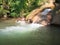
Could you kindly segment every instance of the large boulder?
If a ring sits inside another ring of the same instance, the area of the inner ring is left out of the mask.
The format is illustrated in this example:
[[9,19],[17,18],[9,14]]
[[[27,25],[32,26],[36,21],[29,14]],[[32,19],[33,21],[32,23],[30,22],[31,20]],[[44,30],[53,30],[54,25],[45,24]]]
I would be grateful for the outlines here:
[[[51,3],[47,3],[36,9],[31,12],[26,18],[26,20],[30,20],[29,19],[33,21],[33,23],[37,22],[40,23],[41,18],[40,17],[42,16],[39,15],[45,8],[50,7],[52,9],[55,7],[53,3],[49,2]],[[47,20],[50,21],[51,16],[49,16],[51,15],[47,16]],[[40,24],[46,25],[44,24],[46,24],[48,23],[44,21]]]
[[60,25],[60,11],[56,10],[54,14],[53,13],[52,24],[56,24]]
[[60,25],[60,15],[56,15],[53,17],[52,24],[56,24]]
[[35,9],[36,10],[31,11],[30,13],[26,18],[26,20],[31,19],[37,15],[44,9],[48,7],[50,7],[52,9],[56,6],[52,3],[54,2],[49,2],[51,3],[46,3],[40,7]]
[[52,24],[56,24],[60,25],[60,0],[56,0],[55,5],[56,6],[52,13],[53,13],[53,15]]

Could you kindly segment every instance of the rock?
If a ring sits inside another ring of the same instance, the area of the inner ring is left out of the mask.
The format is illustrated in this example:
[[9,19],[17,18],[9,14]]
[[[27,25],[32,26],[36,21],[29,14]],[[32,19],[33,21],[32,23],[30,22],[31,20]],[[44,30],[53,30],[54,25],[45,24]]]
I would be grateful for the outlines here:
[[60,15],[56,15],[53,17],[52,24],[56,24],[60,25]]
[[[55,7],[53,3],[54,2],[50,2],[50,3],[45,4],[38,8],[37,8],[30,13],[26,18],[26,20],[30,20],[29,19],[33,21],[33,23],[40,23],[40,20],[42,20],[40,14],[43,9],[50,7],[52,9]],[[44,21],[40,24],[46,25],[47,23],[48,22],[50,22],[51,18],[50,14],[48,17],[47,15],[47,20],[49,21],[46,22],[44,22]]]
[[60,25],[60,3],[58,2],[54,4],[56,5],[56,6],[52,13],[53,13],[52,25],[53,24]]

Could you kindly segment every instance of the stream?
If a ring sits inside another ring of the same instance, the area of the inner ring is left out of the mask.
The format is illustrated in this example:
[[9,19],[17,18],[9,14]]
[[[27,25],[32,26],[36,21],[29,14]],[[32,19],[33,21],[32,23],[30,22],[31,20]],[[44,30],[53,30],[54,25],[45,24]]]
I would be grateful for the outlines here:
[[60,27],[56,26],[49,26],[43,27],[42,25],[36,24],[28,24],[22,25],[11,22],[7,21],[9,22],[0,22],[0,45],[60,45]]

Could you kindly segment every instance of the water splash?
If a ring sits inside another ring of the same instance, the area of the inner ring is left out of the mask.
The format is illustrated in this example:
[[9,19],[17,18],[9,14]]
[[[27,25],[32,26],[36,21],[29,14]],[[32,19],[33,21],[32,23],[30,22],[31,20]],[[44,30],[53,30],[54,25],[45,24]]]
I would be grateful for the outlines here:
[[16,32],[28,32],[29,30],[29,32],[37,29],[38,28],[43,26],[44,25],[34,23],[30,24],[26,24],[24,21],[20,23],[17,24],[19,25],[7,27],[3,29],[0,29],[2,32],[6,33],[10,33],[13,32],[11,33]]

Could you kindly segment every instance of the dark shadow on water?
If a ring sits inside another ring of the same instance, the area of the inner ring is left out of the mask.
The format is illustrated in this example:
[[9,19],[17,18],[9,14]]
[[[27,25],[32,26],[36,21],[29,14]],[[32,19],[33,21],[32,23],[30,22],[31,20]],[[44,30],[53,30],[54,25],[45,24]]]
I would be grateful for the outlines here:
[[50,45],[60,45],[60,24],[59,26],[57,25],[50,25],[52,26],[48,26],[46,32],[48,29],[48,32],[50,36]]

